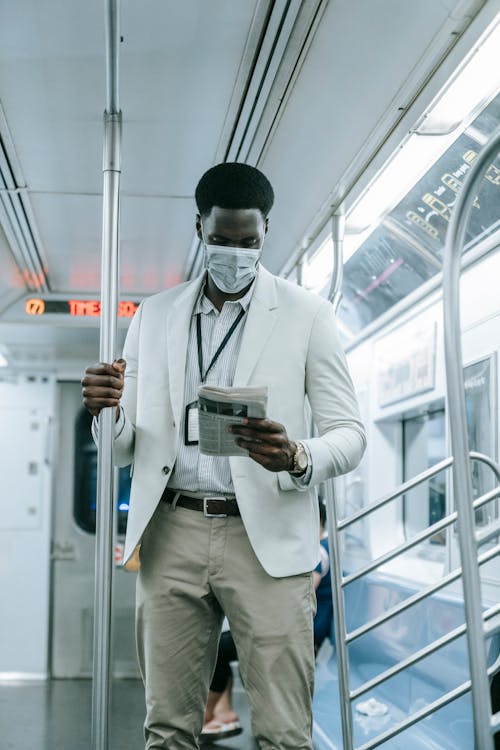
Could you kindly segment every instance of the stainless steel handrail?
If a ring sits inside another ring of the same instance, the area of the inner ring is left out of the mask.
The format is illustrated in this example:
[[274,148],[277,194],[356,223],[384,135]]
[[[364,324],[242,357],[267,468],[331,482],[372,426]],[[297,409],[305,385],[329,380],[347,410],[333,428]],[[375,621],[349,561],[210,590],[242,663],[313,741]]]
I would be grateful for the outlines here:
[[[347,650],[348,643],[432,594],[436,590],[459,578],[461,574],[460,568],[432,586],[399,604],[390,611],[354,631],[347,633],[343,595],[341,599],[341,623],[336,623],[337,611],[335,610],[334,625],[338,660],[344,658],[346,663],[345,673],[343,677],[339,674],[339,691],[341,695],[341,713],[344,743],[344,750],[354,750],[351,703],[355,699],[456,639],[467,634],[467,624],[460,626],[374,678],[366,682],[353,691],[349,690],[349,660]],[[432,713],[468,692],[471,688],[471,679],[457,688],[450,691],[418,712],[414,713],[390,729],[378,735],[368,742],[356,748],[356,750],[372,750]],[[352,576],[342,579],[339,546],[333,529],[340,531],[340,523],[336,523],[336,510],[332,493],[333,515],[330,519],[329,538],[330,548],[335,550],[332,578],[336,592],[341,592],[343,585],[347,585]],[[492,636],[500,626],[496,621],[500,611],[500,604],[480,614],[484,621],[494,620],[495,628],[484,628],[484,638]],[[500,486],[495,488],[473,502],[473,511],[490,501],[500,494]],[[496,476],[500,478],[500,466],[492,459],[472,451],[469,458],[482,461],[491,466]],[[478,564],[483,564],[494,558],[500,551],[500,544],[479,557]],[[439,464],[441,470],[452,465],[453,459],[447,459]],[[392,500],[408,491],[405,482]],[[494,674],[499,666],[495,664],[486,669],[488,675]],[[452,523],[457,521],[457,512],[450,514]],[[412,486],[416,486],[417,477],[411,480]],[[492,728],[497,726],[492,719],[490,723]],[[377,508],[371,507],[369,513]],[[428,470],[421,475],[428,475]]]
[[332,218],[333,267],[328,298],[332,304],[335,314],[340,304],[342,297],[343,265],[343,246],[345,227],[345,217],[343,209],[335,212]]
[[443,293],[445,356],[448,410],[450,427],[451,451],[455,458],[453,469],[453,487],[458,516],[457,529],[463,575],[464,597],[470,670],[471,678],[475,744],[482,750],[493,750],[490,701],[486,654],[481,611],[481,592],[479,568],[477,562],[477,545],[474,532],[475,520],[472,504],[472,485],[467,459],[469,450],[463,379],[463,363],[461,343],[459,279],[460,275],[460,260],[465,241],[466,227],[479,184],[490,164],[500,150],[500,126],[478,155],[458,196],[448,229],[445,246],[443,277]]
[[[360,573],[343,579],[341,573],[340,548],[335,537],[336,533],[361,519],[452,465],[454,459],[450,457],[404,483],[394,491],[371,504],[347,519],[337,522],[334,485],[332,481],[326,483],[326,503],[329,522],[328,527],[330,558],[330,567],[334,584],[332,588],[332,596],[335,615],[334,624],[336,643],[342,645],[337,651],[340,703],[344,749],[349,750],[353,749],[353,731],[349,684],[349,660],[347,650],[350,634],[347,633],[344,603],[342,587],[369,571],[365,569]],[[344,222],[342,213],[332,216],[333,259],[333,269],[329,297],[336,312],[341,300],[342,268],[342,253]],[[456,522],[456,514],[442,526],[439,524],[423,534],[423,538],[404,545],[393,557],[435,533],[440,528]],[[500,466],[486,455],[471,451],[470,458],[490,465],[500,482]],[[487,497],[479,498],[477,503],[484,504],[500,493],[500,489]],[[370,569],[377,567],[388,559],[379,559]],[[409,607],[411,603],[403,604],[400,611]],[[491,560],[491,555],[487,552],[486,558]],[[366,631],[377,625],[371,625]]]
[[477,546],[479,547],[497,537],[500,535],[500,521],[497,521],[484,530],[475,534],[475,538]]
[[[469,692],[471,688],[471,680],[468,680],[439,698],[419,710],[371,740],[355,749],[358,750],[372,750],[416,723],[429,716],[450,703]],[[493,665],[487,669],[488,676],[494,675],[498,669],[498,665]],[[344,750],[349,750],[345,747]]]
[[[332,584],[332,598],[334,614],[334,627],[336,643],[344,643],[343,639],[346,631],[346,620],[341,578],[341,572],[340,549],[336,539],[337,531],[337,523],[334,480],[325,483],[326,493],[326,504],[328,523],[329,553]],[[333,265],[331,283],[329,293],[329,298],[336,314],[342,298],[343,256],[343,244],[345,223],[342,210],[332,216],[332,235]],[[349,693],[349,660],[346,646],[337,651],[338,677],[340,707],[344,748],[353,749],[353,733],[352,714],[349,701],[343,698]]]
[[[387,610],[381,615],[369,621],[363,625],[346,634],[346,641],[348,644],[414,605],[420,602],[460,578],[462,573],[461,567],[458,567],[440,580],[411,596]],[[484,564],[500,554],[500,544],[499,543],[478,558],[479,566]]]
[[[107,750],[109,741],[111,618],[113,579],[113,557],[114,519],[113,496],[114,492],[113,447],[115,412],[114,408],[105,408],[99,417],[95,579],[94,610],[92,720],[91,740],[93,750]],[[121,158],[121,114],[119,108],[118,85],[119,13],[118,0],[104,0],[106,55],[106,107],[104,115],[103,182],[103,205],[101,283],[100,362],[112,362],[116,355],[116,327],[118,300],[119,220],[119,201]]]
[[[356,513],[349,517],[338,522],[338,529],[341,530],[353,524],[378,509],[436,475],[453,464],[454,458],[450,456],[412,478],[402,483],[389,493],[381,498],[369,504]],[[500,465],[488,456],[484,454],[474,451],[469,451],[469,459],[476,460],[484,463],[491,468],[500,483]]]
[[[417,534],[410,539],[394,548],[358,570],[354,573],[342,579],[342,586],[347,585],[373,570],[390,561],[429,538],[440,531],[456,522],[458,517],[457,510]],[[474,511],[480,508],[492,500],[500,495],[500,487],[496,487],[475,500],[473,504]],[[497,532],[491,536],[497,536]]]
[[[455,628],[439,638],[394,665],[376,676],[365,682],[357,688],[350,692],[350,699],[354,700],[372,689],[382,683],[403,671],[410,666],[433,654],[442,647],[450,643],[465,634],[467,630],[466,623]],[[500,603],[482,613],[482,617],[486,621],[500,614]]]

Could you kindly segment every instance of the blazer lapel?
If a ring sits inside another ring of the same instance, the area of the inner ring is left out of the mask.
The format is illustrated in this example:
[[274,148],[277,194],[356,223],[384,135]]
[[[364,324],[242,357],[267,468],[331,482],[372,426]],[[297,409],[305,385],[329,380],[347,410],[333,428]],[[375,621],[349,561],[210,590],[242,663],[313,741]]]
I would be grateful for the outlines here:
[[264,347],[270,336],[277,321],[278,311],[277,299],[274,278],[266,269],[261,266],[256,282],[256,287],[249,307],[248,316],[242,338],[233,384],[235,386],[245,386],[248,382]]
[[181,293],[172,306],[167,316],[167,342],[168,362],[169,384],[171,403],[176,424],[180,424],[181,410],[184,403],[184,394],[186,370],[186,359],[190,325],[193,308],[203,282],[205,273],[196,279]]

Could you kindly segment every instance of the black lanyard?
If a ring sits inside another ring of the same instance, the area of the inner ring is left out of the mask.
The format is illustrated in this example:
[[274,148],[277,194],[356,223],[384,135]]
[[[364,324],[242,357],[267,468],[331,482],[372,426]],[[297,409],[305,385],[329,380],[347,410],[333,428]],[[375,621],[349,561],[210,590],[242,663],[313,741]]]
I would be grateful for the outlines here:
[[215,363],[231,337],[245,313],[245,309],[242,308],[236,319],[231,326],[214,355],[205,373],[203,375],[203,356],[202,349],[201,326],[201,313],[198,313],[196,322],[197,330],[197,338],[198,360],[201,382],[204,383],[209,371]]

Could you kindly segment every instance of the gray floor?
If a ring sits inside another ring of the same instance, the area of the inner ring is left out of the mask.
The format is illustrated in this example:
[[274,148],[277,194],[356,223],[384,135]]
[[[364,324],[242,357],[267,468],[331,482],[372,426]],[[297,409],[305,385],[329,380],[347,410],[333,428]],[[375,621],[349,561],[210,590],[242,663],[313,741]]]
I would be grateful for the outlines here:
[[[89,750],[91,746],[91,682],[87,680],[54,680],[41,683],[0,683],[0,750]],[[134,680],[122,680],[113,682],[109,750],[144,750],[142,725],[144,717],[144,704],[142,683]],[[244,728],[243,735],[221,742],[203,745],[204,750],[255,750],[257,746],[251,737],[248,706],[244,692],[235,691],[233,703]]]

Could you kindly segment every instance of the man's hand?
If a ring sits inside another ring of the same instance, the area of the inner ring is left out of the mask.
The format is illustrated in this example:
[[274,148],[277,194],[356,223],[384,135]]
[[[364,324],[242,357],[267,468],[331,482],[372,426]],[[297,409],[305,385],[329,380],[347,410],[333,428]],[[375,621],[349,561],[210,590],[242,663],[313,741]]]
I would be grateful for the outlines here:
[[284,426],[269,419],[263,419],[247,418],[240,424],[232,424],[228,429],[234,434],[239,436],[236,441],[238,445],[248,450],[251,458],[268,470],[276,472],[293,470],[296,443],[289,440]]
[[119,415],[119,404],[123,392],[126,363],[124,359],[117,359],[112,364],[102,363],[98,363],[86,368],[85,375],[81,381],[82,389],[83,402],[88,411],[94,416],[98,416],[102,408],[117,406],[116,415],[117,420]]

